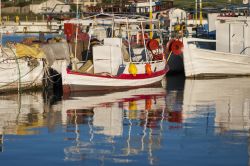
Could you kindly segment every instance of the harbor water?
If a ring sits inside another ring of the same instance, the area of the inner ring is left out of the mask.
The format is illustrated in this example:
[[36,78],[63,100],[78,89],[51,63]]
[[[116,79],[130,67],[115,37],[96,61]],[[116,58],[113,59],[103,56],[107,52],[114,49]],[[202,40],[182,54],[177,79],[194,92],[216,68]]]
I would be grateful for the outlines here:
[[13,166],[18,165],[54,165],[65,165],[69,166],[74,165],[190,165],[249,165],[250,145],[249,146],[250,112],[250,78],[239,78],[196,80],[186,80],[182,77],[167,77],[164,87],[151,87],[125,90],[116,92],[92,93],[80,93],[62,97],[52,94],[36,92],[23,93],[19,95],[15,94],[7,94],[0,96],[0,127],[1,141],[0,164]]
[[[39,37],[39,33],[15,33],[11,34],[3,34],[2,38],[2,42],[0,43],[3,43],[4,46],[6,43],[7,42],[16,42],[20,43],[21,42],[26,38],[36,38],[38,41]],[[46,40],[54,37],[59,36],[59,35],[55,33],[56,34],[50,33],[44,33],[44,36]]]

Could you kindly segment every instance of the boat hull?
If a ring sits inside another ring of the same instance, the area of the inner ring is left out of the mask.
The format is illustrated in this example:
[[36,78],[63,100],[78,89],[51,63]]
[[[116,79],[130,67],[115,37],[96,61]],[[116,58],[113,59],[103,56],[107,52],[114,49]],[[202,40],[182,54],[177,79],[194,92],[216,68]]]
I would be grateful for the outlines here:
[[[9,60],[5,63],[1,63],[0,74],[1,75],[0,80],[0,92],[13,91],[18,90],[18,88],[23,90],[25,89],[29,89],[38,88],[42,87],[42,80],[44,71],[43,68],[43,64],[42,60],[37,60],[36,64],[32,64],[25,60],[19,59],[18,62],[18,66],[15,60]],[[19,74],[19,70],[20,68],[20,72]]]
[[167,63],[169,66],[169,70],[168,75],[174,75],[180,73],[184,73],[183,55],[184,54],[178,55],[171,54],[169,59]]
[[218,77],[239,76],[245,76],[250,75],[250,57],[246,55],[227,53],[210,50],[196,48],[194,45],[187,44],[187,41],[184,41],[184,58],[185,76],[188,77]]
[[[126,73],[119,76],[102,75],[88,74],[81,73],[72,71],[68,69],[63,71],[62,74],[63,89],[64,93],[82,91],[109,90],[129,88],[141,87],[148,86],[156,84],[159,84],[163,79],[168,70],[169,69],[164,66],[163,68],[159,67],[160,70],[154,72],[150,75],[146,74],[147,73],[139,74],[138,74],[134,76],[131,74]],[[165,62],[161,63],[164,64]]]

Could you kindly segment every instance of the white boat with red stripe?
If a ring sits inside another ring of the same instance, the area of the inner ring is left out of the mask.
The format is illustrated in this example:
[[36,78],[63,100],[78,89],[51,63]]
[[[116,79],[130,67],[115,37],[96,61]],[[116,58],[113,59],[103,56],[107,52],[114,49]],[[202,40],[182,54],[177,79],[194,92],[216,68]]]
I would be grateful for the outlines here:
[[77,61],[76,56],[72,59],[72,63],[68,65],[65,63],[62,70],[62,81],[64,93],[75,91],[104,90],[112,89],[131,88],[149,86],[155,84],[160,84],[168,71],[169,70],[164,53],[164,49],[162,42],[161,31],[158,29],[144,29],[145,26],[151,24],[150,20],[142,20],[138,21],[126,19],[119,19],[119,23],[114,21],[113,25],[110,27],[112,33],[110,37],[108,34],[100,41],[100,36],[96,36],[97,32],[94,32],[97,26],[89,27],[89,34],[88,42],[89,43],[87,52],[84,56],[83,61]]

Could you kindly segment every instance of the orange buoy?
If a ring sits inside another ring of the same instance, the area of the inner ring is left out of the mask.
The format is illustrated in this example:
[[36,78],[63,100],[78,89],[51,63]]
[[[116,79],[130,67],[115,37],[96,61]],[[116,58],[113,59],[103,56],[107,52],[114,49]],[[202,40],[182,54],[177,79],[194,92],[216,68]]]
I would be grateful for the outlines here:
[[151,75],[152,74],[151,65],[148,63],[146,63],[145,68],[146,74]]

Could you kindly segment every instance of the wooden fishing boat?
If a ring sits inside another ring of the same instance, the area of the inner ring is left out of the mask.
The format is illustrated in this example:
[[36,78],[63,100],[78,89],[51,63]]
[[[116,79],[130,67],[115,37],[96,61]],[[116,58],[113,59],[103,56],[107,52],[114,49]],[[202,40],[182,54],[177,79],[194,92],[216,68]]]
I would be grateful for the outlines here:
[[[143,20],[124,18],[114,18],[111,27],[106,27],[105,29],[111,28],[111,35],[104,36],[103,41],[98,40],[94,32],[100,28],[96,29],[95,25],[89,28],[88,47],[87,54],[82,62],[77,59],[76,50],[75,55],[70,65],[64,64],[62,72],[62,83],[64,92],[88,90],[103,90],[110,89],[131,88],[151,85],[161,82],[168,70],[164,53],[164,48],[162,45],[161,31],[158,29],[145,29],[144,27],[152,22],[148,19],[141,19]],[[79,32],[78,28],[78,24],[76,24],[75,32],[70,33],[72,38],[72,34],[76,34],[77,38],[72,41],[77,41]],[[154,37],[150,38],[150,33],[154,34]],[[80,62],[75,63],[76,61]],[[65,31],[67,31],[66,27]]]

